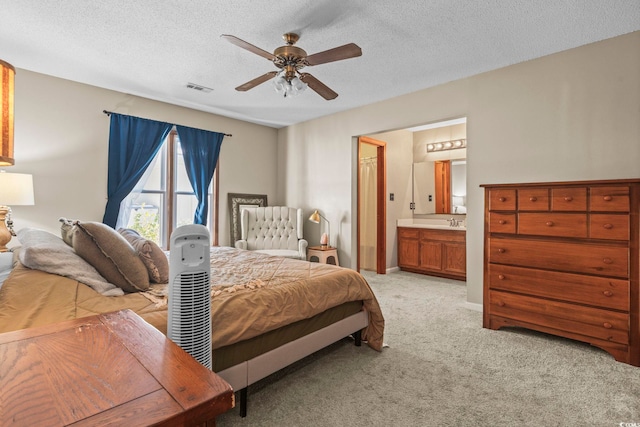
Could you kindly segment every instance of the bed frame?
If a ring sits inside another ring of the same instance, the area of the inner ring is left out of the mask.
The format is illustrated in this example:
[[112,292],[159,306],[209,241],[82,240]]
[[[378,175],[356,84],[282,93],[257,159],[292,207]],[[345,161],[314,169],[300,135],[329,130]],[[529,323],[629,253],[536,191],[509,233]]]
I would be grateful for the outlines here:
[[233,389],[240,392],[240,416],[245,417],[247,413],[247,390],[248,386],[313,353],[350,335],[354,335],[356,347],[361,345],[361,331],[368,326],[368,313],[364,309],[359,312],[319,330],[290,342],[272,350],[216,373],[228,382]]

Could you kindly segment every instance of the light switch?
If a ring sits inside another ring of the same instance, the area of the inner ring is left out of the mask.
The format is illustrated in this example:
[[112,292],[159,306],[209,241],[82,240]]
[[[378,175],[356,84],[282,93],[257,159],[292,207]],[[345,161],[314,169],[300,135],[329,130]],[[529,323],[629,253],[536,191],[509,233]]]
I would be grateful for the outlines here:
[[394,201],[394,193],[390,193],[389,199],[390,201]]

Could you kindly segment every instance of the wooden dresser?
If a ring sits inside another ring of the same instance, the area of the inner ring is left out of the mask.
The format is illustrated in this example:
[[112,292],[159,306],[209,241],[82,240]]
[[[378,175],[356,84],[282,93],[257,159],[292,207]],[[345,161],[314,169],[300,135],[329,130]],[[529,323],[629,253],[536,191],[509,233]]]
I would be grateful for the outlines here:
[[231,386],[130,310],[77,319],[45,326],[0,334],[0,426],[7,426],[208,426],[215,426],[215,417],[235,406]]
[[485,328],[498,329],[504,326],[519,326],[590,343],[607,351],[618,361],[640,366],[640,341],[639,294],[640,179],[621,180],[485,185],[485,228],[484,309],[483,324]]

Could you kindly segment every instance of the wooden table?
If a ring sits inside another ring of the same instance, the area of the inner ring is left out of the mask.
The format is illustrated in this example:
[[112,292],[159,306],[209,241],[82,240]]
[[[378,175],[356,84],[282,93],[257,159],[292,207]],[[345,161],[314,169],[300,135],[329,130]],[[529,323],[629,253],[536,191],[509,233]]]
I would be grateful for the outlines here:
[[30,329],[0,334],[0,426],[64,426],[75,423],[74,426],[144,426],[149,425],[170,426],[215,425],[215,417],[234,406],[233,391],[228,383],[204,366],[129,309]]

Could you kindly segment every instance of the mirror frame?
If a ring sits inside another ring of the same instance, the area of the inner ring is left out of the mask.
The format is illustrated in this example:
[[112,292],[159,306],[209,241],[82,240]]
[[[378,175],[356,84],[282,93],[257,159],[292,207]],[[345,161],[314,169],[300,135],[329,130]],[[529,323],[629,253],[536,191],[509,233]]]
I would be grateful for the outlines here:
[[236,240],[241,240],[240,207],[244,205],[258,207],[263,207],[267,206],[267,195],[259,194],[228,193],[228,205],[230,221],[230,246],[234,248]]

